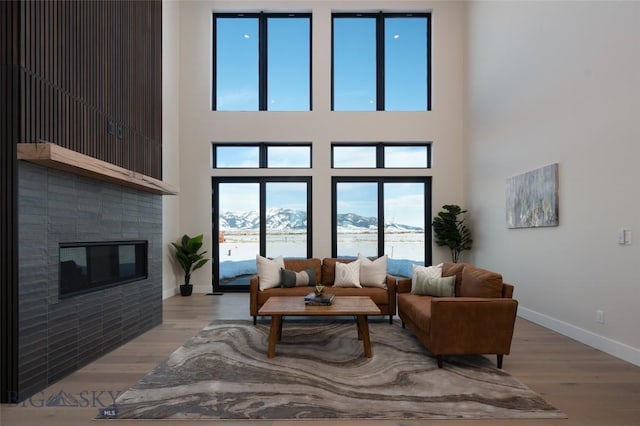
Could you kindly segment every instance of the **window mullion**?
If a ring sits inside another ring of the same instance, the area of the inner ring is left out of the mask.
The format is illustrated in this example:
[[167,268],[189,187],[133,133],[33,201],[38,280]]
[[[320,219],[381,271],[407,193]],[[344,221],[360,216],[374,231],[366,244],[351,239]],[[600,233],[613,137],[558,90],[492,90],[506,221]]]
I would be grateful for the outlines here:
[[376,111],[385,111],[384,71],[385,58],[384,51],[384,38],[385,34],[384,27],[384,15],[381,11],[376,18],[376,90],[377,92]]
[[213,111],[217,110],[217,61],[216,57],[217,53],[217,19],[214,14],[213,20],[212,37],[213,54],[212,55],[212,103],[212,109]]
[[259,185],[259,209],[260,207],[259,215],[260,219],[259,234],[259,248],[261,256],[266,256],[266,227],[267,223],[266,212],[266,179],[258,179]]
[[431,97],[432,89],[432,81],[431,72],[432,74],[431,65],[431,45],[432,47],[431,38],[431,14],[428,14],[427,17],[427,112],[432,110],[431,100],[432,96]]
[[378,257],[384,255],[385,230],[384,205],[384,180],[380,179],[378,182]]
[[267,41],[268,32],[267,23],[267,18],[262,11],[259,17],[258,29],[259,33],[258,41],[259,51],[259,111],[267,111],[267,101],[268,97],[267,88],[267,63],[268,59],[267,54],[268,50]]
[[268,168],[268,145],[262,142],[259,146],[259,168]]

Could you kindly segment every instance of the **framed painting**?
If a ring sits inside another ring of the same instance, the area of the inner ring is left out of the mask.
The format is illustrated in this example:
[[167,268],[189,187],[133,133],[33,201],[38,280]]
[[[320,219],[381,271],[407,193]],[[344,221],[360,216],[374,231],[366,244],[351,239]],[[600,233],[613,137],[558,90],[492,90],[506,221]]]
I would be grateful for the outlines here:
[[558,226],[559,222],[558,215],[558,164],[554,163],[507,179],[506,186],[506,219],[508,228],[525,228]]

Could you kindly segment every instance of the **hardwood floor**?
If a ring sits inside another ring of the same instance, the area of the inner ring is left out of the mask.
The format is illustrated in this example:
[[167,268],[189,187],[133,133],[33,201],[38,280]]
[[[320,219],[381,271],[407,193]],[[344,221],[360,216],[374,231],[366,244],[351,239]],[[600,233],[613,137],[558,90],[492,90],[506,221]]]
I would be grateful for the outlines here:
[[[569,419],[557,420],[474,420],[370,421],[312,421],[314,426],[340,425],[353,426],[371,426],[496,425],[537,426],[547,425],[570,426],[640,426],[640,368],[620,360],[529,322],[518,317],[511,355],[505,357],[504,369],[535,391],[567,415]],[[112,399],[132,385],[213,319],[248,319],[248,294],[227,294],[220,296],[209,296],[198,294],[188,297],[175,296],[164,301],[164,323],[53,385],[21,404],[0,406],[0,424],[4,426],[14,425],[27,426],[70,426],[91,424],[100,407],[112,404]],[[247,425],[284,426],[312,422],[287,421],[162,421],[118,420],[117,425],[183,424],[196,425]],[[77,398],[80,407],[46,407],[46,400],[62,391]]]

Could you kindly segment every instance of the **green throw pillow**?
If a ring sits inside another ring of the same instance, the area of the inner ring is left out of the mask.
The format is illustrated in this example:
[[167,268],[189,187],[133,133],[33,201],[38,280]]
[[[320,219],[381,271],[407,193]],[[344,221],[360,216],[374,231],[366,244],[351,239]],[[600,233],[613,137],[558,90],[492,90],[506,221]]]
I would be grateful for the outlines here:
[[281,286],[284,288],[290,288],[298,286],[316,286],[316,278],[315,271],[312,267],[304,271],[298,272],[281,268]]
[[431,277],[427,274],[419,271],[417,274],[415,283],[412,287],[411,294],[422,295],[437,297],[453,297],[455,294],[455,276],[443,277],[438,278],[436,277]]

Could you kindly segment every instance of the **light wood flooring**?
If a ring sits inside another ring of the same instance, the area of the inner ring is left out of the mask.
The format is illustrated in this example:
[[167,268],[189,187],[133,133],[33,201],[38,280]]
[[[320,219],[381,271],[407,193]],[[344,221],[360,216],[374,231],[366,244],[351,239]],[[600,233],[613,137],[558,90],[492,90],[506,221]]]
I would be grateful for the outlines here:
[[[36,426],[40,425],[55,426],[94,425],[110,421],[118,425],[236,425],[284,426],[296,424],[362,426],[504,425],[531,426],[553,425],[558,426],[636,426],[640,425],[640,368],[603,353],[522,319],[517,320],[511,355],[505,357],[504,369],[542,396],[550,403],[567,414],[568,419],[556,420],[469,420],[341,421],[199,421],[93,420],[100,406],[110,404],[114,395],[128,388],[213,319],[248,319],[248,295],[229,293],[217,296],[195,294],[190,297],[175,296],[164,301],[164,323],[58,382],[30,400],[18,405],[1,405],[0,410],[0,425]],[[78,397],[81,407],[46,407],[42,401],[62,390]]]

